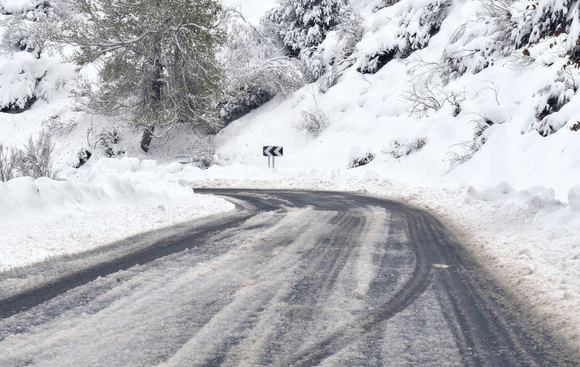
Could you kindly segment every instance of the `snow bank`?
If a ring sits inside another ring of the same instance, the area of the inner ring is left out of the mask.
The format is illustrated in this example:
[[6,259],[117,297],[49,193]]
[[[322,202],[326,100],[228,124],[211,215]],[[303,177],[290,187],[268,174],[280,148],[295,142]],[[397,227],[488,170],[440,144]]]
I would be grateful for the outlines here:
[[571,208],[575,211],[579,211],[580,209],[580,185],[574,185],[570,190],[568,196],[568,201]]
[[521,208],[530,210],[549,209],[556,210],[561,209],[566,206],[559,200],[555,200],[555,192],[553,188],[545,188],[541,186],[535,186],[519,191],[510,186],[507,182],[504,181],[493,187],[484,186],[478,189],[470,186],[467,191],[466,203],[470,203],[472,199],[490,202],[514,203]]
[[[137,159],[125,158],[121,159],[101,159],[91,168],[80,170],[77,177],[70,177],[63,182],[45,178],[33,179],[29,177],[21,177],[0,184],[0,272],[47,259],[55,256],[68,255],[106,245],[129,236],[233,209],[234,205],[221,199],[194,194],[191,189],[168,181],[165,174],[176,169],[174,165],[158,165],[150,160],[141,162]],[[141,165],[147,170],[136,172]]]

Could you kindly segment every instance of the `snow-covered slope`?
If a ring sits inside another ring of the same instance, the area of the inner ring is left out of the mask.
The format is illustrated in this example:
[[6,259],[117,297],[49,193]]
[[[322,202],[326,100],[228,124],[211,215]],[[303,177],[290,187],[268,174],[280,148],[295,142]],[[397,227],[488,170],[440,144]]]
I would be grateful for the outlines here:
[[[0,114],[0,143],[17,146],[49,124],[56,133],[56,163],[65,182],[19,179],[0,185],[0,217],[7,218],[15,205],[21,207],[11,221],[2,222],[0,253],[2,270],[59,254],[80,251],[112,241],[104,233],[126,234],[112,223],[122,223],[126,213],[143,210],[135,219],[126,219],[133,231],[231,208],[221,202],[211,202],[179,187],[176,182],[201,187],[267,187],[357,191],[401,200],[436,213],[492,275],[578,352],[580,347],[580,133],[571,128],[580,120],[579,95],[574,92],[579,80],[579,69],[562,67],[567,61],[565,34],[544,38],[523,50],[503,50],[504,28],[485,20],[485,1],[458,0],[445,2],[403,0],[377,11],[380,0],[357,0],[351,2],[365,19],[365,33],[353,57],[353,64],[325,94],[315,82],[286,97],[278,97],[229,125],[214,138],[220,164],[203,171],[190,165],[170,164],[178,156],[190,154],[197,139],[178,132],[167,145],[160,142],[146,154],[139,150],[139,132],[123,126],[118,128],[124,140],[118,144],[126,157],[122,161],[94,158],[78,170],[73,168],[78,151],[95,142],[95,136],[112,125],[107,119],[75,112],[66,94],[70,80],[22,114]],[[325,113],[329,124],[316,138],[296,128],[306,112]],[[255,22],[264,11],[275,5],[275,1],[227,1],[228,5],[240,5],[245,17]],[[439,30],[435,33],[420,27],[426,14],[419,5],[440,3],[445,14],[442,20],[428,18]],[[264,145],[284,146],[284,156],[276,159],[276,169],[269,169],[261,150]],[[54,228],[53,238],[44,247],[16,246],[27,238],[39,238],[45,228]],[[541,113],[553,93],[561,93],[569,102],[544,118]],[[417,108],[414,98],[432,92],[441,106],[438,110]],[[376,55],[389,52],[410,52],[409,58],[396,58],[381,67]],[[86,233],[83,248],[63,240],[61,248],[54,250],[59,238],[75,238],[81,231]],[[514,3],[513,22],[521,22],[528,1]],[[364,166],[349,168],[355,160],[370,156],[375,158]],[[333,43],[329,41],[324,55],[333,55]],[[66,67],[53,69],[66,76]],[[105,219],[113,212],[116,220]]]

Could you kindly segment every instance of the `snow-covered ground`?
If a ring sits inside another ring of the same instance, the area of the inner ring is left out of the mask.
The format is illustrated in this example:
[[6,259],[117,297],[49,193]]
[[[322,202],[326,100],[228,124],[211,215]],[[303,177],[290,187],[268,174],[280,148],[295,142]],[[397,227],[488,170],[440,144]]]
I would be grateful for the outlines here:
[[[172,143],[154,145],[148,154],[139,150],[139,131],[119,128],[125,139],[119,144],[127,157],[120,159],[93,158],[82,168],[73,169],[78,150],[90,145],[93,137],[110,122],[106,119],[73,111],[64,86],[56,91],[46,86],[46,99],[38,101],[29,111],[21,114],[0,114],[0,143],[17,146],[50,124],[55,133],[57,163],[62,181],[21,178],[0,184],[0,271],[101,246],[136,233],[232,209],[232,205],[222,200],[194,194],[188,186],[346,190],[397,199],[428,210],[438,216],[482,265],[501,283],[573,348],[580,352],[580,187],[580,131],[571,131],[570,126],[580,119],[579,94],[570,95],[571,101],[552,117],[565,125],[555,133],[543,138],[531,126],[542,96],[538,91],[555,79],[562,62],[554,39],[543,40],[529,50],[537,60],[528,66],[517,65],[509,58],[499,59],[477,74],[467,73],[446,85],[447,90],[466,92],[460,113],[455,117],[449,103],[419,119],[409,115],[410,103],[401,95],[410,88],[410,79],[423,71],[409,74],[419,59],[427,63],[438,62],[458,26],[474,21],[483,1],[455,0],[440,30],[429,42],[429,46],[408,59],[392,61],[375,74],[359,74],[354,65],[326,94],[319,94],[317,85],[308,85],[288,96],[277,98],[229,125],[215,137],[220,164],[205,170],[175,162],[177,156],[187,154],[197,140],[176,134]],[[401,16],[406,0],[393,7],[371,12],[380,1],[352,1],[365,17],[366,32],[357,52],[370,53],[383,43],[391,20]],[[323,111],[331,123],[316,139],[293,128],[303,112],[316,109]],[[483,132],[486,142],[464,164],[452,165],[474,138],[474,129],[485,118],[494,124]],[[276,5],[274,1],[223,1],[228,5],[239,5],[244,16],[255,24],[264,11]],[[26,59],[31,65],[30,75],[46,72],[56,80],[71,78],[71,67]],[[284,145],[284,157],[276,158],[276,169],[269,169],[261,148],[265,145]],[[394,159],[394,140],[402,145],[420,139],[426,142],[420,150]],[[349,169],[349,163],[370,153],[376,158],[365,166]],[[19,56],[1,55],[0,65],[16,61]],[[573,70],[570,78],[578,80],[578,70]],[[22,79],[12,82],[27,84],[26,72]]]
[[177,163],[158,168],[155,161],[124,158],[120,160],[103,158],[93,168],[78,172],[78,177],[64,181],[57,181],[46,178],[33,180],[29,177],[20,177],[0,184],[0,272],[52,258],[86,251],[118,241],[143,232],[165,227],[234,209],[234,205],[221,199],[194,194],[190,188],[167,182],[165,176],[182,169],[181,165]]

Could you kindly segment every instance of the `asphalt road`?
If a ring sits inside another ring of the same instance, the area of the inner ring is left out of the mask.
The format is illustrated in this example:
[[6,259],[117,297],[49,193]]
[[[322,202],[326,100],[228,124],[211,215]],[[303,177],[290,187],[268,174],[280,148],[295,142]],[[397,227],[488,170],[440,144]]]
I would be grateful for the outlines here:
[[236,212],[135,237],[110,247],[66,259],[60,259],[0,276],[0,366],[474,366],[579,366],[579,361],[525,314],[463,251],[441,224],[431,214],[391,201],[343,193],[241,190],[195,190],[199,193],[222,195],[237,205]]

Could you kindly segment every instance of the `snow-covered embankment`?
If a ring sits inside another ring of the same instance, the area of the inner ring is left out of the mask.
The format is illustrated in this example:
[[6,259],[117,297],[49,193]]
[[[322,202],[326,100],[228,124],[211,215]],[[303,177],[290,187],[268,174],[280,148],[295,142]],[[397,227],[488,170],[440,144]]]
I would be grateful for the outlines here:
[[58,181],[45,178],[33,179],[29,177],[21,177],[0,184],[0,268],[0,272],[42,261],[52,257],[73,254],[104,246],[133,235],[233,209],[233,204],[218,198],[194,194],[192,189],[168,182],[165,178],[173,172],[181,170],[181,166],[177,163],[159,167],[153,160],[140,161],[134,157],[120,159],[101,159],[94,167],[78,170],[77,177],[70,177],[65,181]]

